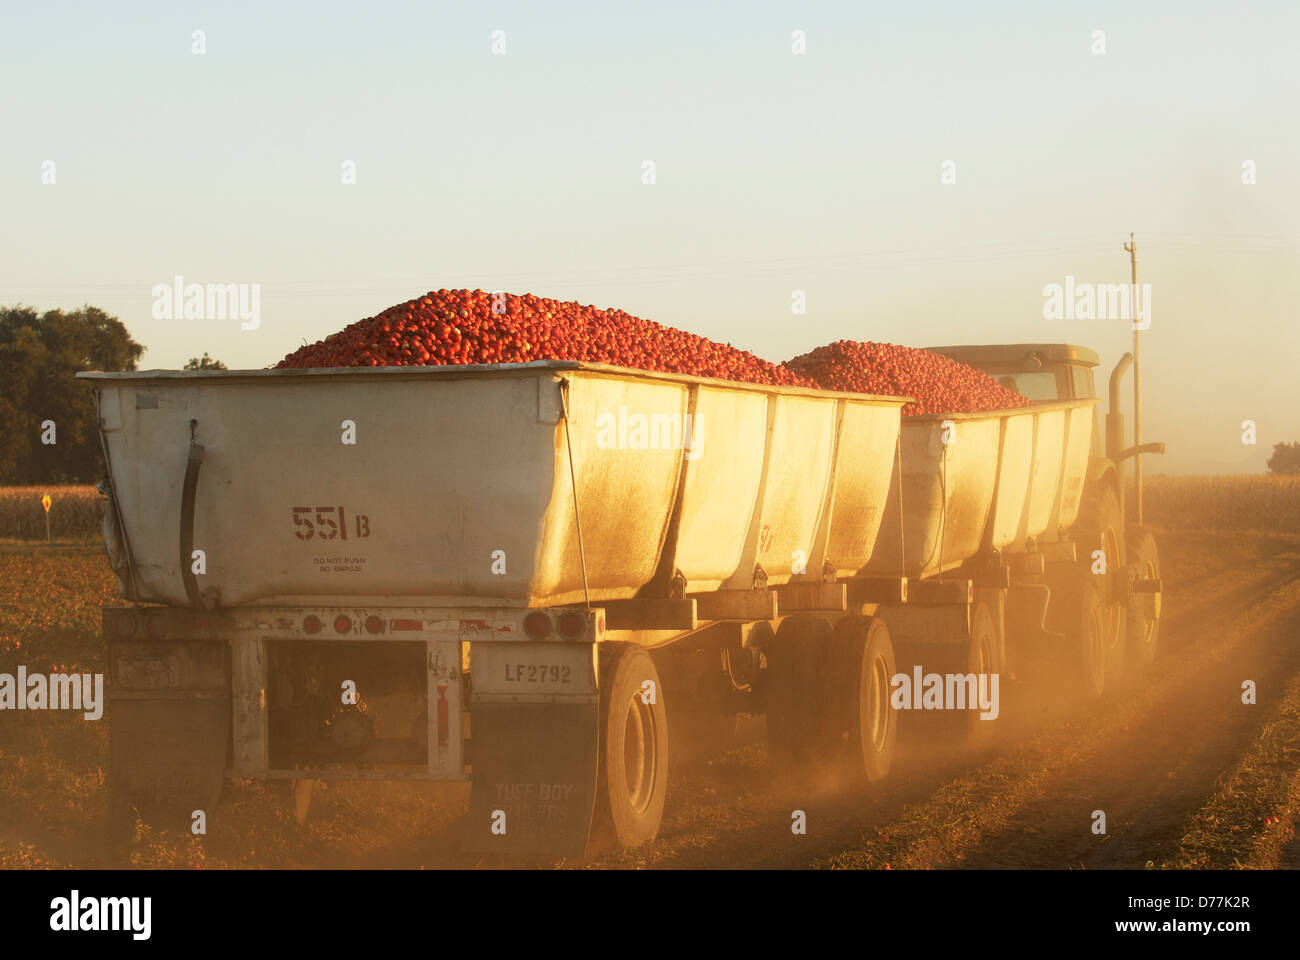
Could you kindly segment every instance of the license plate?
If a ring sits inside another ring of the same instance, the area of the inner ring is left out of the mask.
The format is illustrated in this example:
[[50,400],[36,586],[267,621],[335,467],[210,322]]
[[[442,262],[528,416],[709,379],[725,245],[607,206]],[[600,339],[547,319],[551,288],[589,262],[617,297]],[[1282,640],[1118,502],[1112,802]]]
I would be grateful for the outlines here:
[[171,689],[180,685],[180,671],[178,657],[141,657],[121,656],[117,662],[117,679],[120,686],[130,689]]
[[575,644],[483,641],[470,643],[471,685],[475,698],[523,702],[527,699],[588,698],[596,694],[593,660],[594,645],[590,643]]

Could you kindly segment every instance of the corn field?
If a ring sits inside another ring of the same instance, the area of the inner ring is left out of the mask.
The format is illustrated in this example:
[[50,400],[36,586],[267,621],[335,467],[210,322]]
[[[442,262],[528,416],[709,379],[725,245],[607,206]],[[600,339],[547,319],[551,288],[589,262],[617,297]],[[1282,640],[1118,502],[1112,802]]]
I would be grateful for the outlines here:
[[[1178,476],[1157,475],[1144,478],[1144,510],[1146,523],[1159,529],[1247,530],[1300,533],[1300,475]],[[46,534],[42,495],[51,496],[50,529],[51,539],[100,539],[106,500],[90,485],[0,487],[0,539],[44,540]]]
[[1300,533],[1300,475],[1264,475],[1225,476],[1145,476],[1143,484],[1144,523],[1159,529],[1224,530]]
[[106,499],[91,485],[58,486],[37,486],[0,487],[0,539],[44,540],[46,536],[45,514],[41,498],[48,494],[50,498],[50,536],[52,540],[80,540],[101,538]]

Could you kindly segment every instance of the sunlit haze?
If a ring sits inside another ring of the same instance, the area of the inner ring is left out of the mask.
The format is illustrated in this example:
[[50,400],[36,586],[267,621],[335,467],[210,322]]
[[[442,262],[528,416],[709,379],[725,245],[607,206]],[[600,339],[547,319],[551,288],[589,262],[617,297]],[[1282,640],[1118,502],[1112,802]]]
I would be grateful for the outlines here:
[[[1138,236],[1140,280],[1153,286],[1151,326],[1143,338],[1144,439],[1167,441],[1169,454],[1145,461],[1148,473],[1260,473],[1275,442],[1300,440],[1300,175],[1295,52],[1300,10],[1282,2],[1229,9],[1210,4],[651,4],[634,13],[621,4],[46,4],[0,10],[0,223],[0,304],[72,309],[89,302],[119,317],[146,350],[142,368],[176,367],[206,351],[232,368],[262,368],[356,320],[434,288],[482,287],[614,307],[781,360],[839,338],[918,345],[1068,340],[1101,353],[1099,384],[1133,339],[1126,321],[1044,320],[1044,285],[1128,282],[1127,235]],[[261,283],[261,323],[154,319],[152,287],[179,276],[192,283]],[[791,314],[792,291],[805,291],[807,315]],[[1257,444],[1242,444],[1242,423],[1256,421]],[[191,53],[193,31],[205,31],[206,52]],[[806,54],[791,52],[794,30],[805,32]],[[56,182],[41,182],[45,162],[56,163]],[[355,184],[341,182],[345,162],[355,162]],[[655,163],[655,183],[643,183],[644,162]]]

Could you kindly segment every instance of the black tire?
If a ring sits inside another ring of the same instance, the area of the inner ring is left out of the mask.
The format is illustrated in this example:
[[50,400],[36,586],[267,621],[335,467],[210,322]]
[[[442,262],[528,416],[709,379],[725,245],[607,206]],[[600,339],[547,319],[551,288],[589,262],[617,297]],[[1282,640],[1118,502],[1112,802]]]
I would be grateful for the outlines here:
[[[1159,594],[1135,593],[1130,602],[1127,627],[1128,653],[1134,663],[1142,665],[1151,663],[1156,655],[1158,646],[1162,599]],[[1127,533],[1127,556],[1129,567],[1137,579],[1155,579],[1160,577],[1160,563],[1156,541],[1149,531],[1135,527]]]
[[767,696],[767,720],[769,755],[774,767],[784,774],[803,777],[813,768],[832,761],[829,730],[832,715],[827,699],[831,691],[834,672],[832,632],[830,626],[820,619],[794,615],[782,623],[768,652],[768,667],[764,683]]
[[1106,640],[1106,615],[1100,588],[1092,581],[1083,581],[1077,603],[1077,609],[1071,623],[1067,627],[1067,661],[1071,680],[1077,680],[1077,687],[1086,700],[1100,697],[1105,691],[1111,671],[1107,662],[1112,651]]
[[1098,490],[1094,489],[1083,499],[1077,522],[1085,549],[1080,561],[1090,573],[1093,565],[1092,551],[1099,549],[1105,552],[1106,576],[1092,575],[1098,587],[1098,598],[1102,605],[1106,654],[1107,683],[1118,680],[1122,674],[1126,656],[1125,644],[1130,604],[1111,586],[1126,574],[1127,544],[1124,518],[1118,495],[1113,486],[1107,485]]
[[[603,642],[599,644],[600,690],[599,764],[593,833],[618,847],[634,847],[654,839],[659,831],[667,792],[669,749],[667,714],[659,676],[649,652],[633,643]],[[653,702],[644,703],[643,690],[647,681],[653,683]]]
[[836,677],[841,684],[834,705],[835,728],[831,731],[832,739],[838,744],[840,772],[851,787],[878,782],[886,778],[892,765],[897,745],[898,717],[890,702],[891,682],[897,670],[891,636],[883,619],[850,615],[837,623],[834,630]]
[[962,636],[944,640],[914,641],[902,644],[897,648],[898,672],[909,675],[919,666],[923,675],[975,675],[974,703],[969,702],[969,686],[962,689],[967,702],[961,710],[949,702],[940,710],[909,709],[904,722],[903,735],[905,743],[924,743],[944,751],[980,750],[991,744],[997,729],[997,717],[984,718],[978,703],[981,674],[989,675],[986,690],[992,696],[992,675],[999,675],[999,700],[1001,695],[1001,663],[994,620],[986,604],[977,600],[970,607],[970,626]]
[[[976,693],[977,699],[982,685],[992,700],[994,691],[992,677],[998,676],[997,699],[997,714],[985,717],[977,707],[966,712],[966,741],[969,748],[982,750],[992,742],[997,728],[997,717],[1000,713],[1001,679],[1002,666],[995,623],[988,607],[983,601],[977,601],[972,605],[970,613],[970,626],[965,672],[976,676]],[[981,681],[986,675],[989,679]]]

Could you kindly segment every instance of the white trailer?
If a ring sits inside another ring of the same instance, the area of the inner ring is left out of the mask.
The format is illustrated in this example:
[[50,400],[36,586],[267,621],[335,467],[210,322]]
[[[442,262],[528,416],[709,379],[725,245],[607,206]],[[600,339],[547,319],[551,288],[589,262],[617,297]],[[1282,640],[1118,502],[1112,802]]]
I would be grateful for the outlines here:
[[[95,387],[107,467],[105,541],[128,606],[105,609],[113,724],[111,786],[115,821],[167,818],[213,804],[223,776],[278,779],[393,778],[472,781],[465,844],[475,849],[583,854],[591,836],[634,845],[657,834],[667,787],[668,726],[707,714],[766,713],[774,758],[798,768],[824,762],[860,782],[886,776],[897,743],[897,714],[888,706],[891,677],[911,664],[998,672],[1007,660],[1008,618],[1017,621],[1013,573],[1032,580],[1027,626],[1042,642],[1040,596],[1046,563],[1077,568],[1066,531],[1076,520],[1093,426],[1092,400],[1070,400],[987,414],[899,419],[904,398],[753,385],[550,360],[501,366],[83,374]],[[979,741],[991,727],[967,711],[963,736]]]

